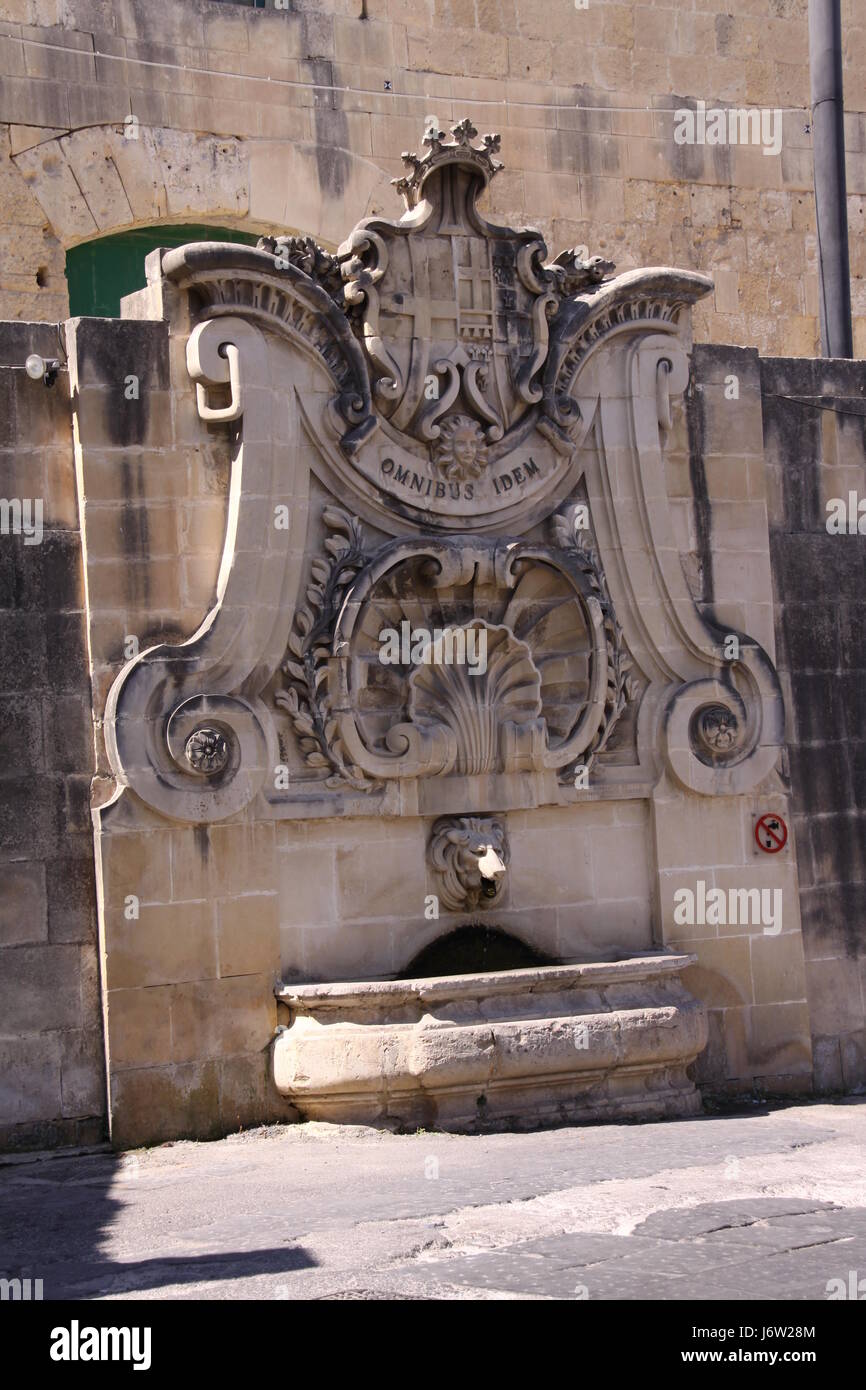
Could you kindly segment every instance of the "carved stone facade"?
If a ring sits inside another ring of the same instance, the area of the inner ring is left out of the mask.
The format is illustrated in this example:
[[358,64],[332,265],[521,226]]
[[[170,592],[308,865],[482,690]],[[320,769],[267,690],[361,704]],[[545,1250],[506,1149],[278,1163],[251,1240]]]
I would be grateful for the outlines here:
[[[130,615],[115,614],[99,534],[105,454],[86,327],[72,339],[96,703],[106,796],[96,816],[113,1135],[121,1142],[207,1132],[291,1112],[472,1128],[608,1115],[692,1113],[698,1101],[687,1066],[718,1088],[760,1075],[786,1087],[808,1084],[808,1026],[789,1027],[775,1062],[757,1033],[746,1045],[726,1027],[725,961],[716,931],[679,925],[673,903],[696,875],[751,891],[768,883],[748,844],[755,814],[788,810],[778,764],[785,722],[773,651],[764,503],[755,501],[756,577],[733,622],[705,612],[689,557],[692,504],[672,482],[687,458],[682,397],[689,380],[689,309],[712,288],[705,276],[663,268],[617,274],[608,262],[566,251],[551,259],[539,233],[491,224],[477,202],[499,165],[499,141],[462,121],[407,160],[402,219],[366,218],[331,257],[306,238],[264,238],[257,248],[201,243],[149,257],[148,288],[127,302],[126,334],[168,333],[167,419],[151,410],[141,434],[151,485],[173,487],[174,460],[187,466],[187,534],[202,533],[201,563],[170,561],[159,606],[179,612],[182,640],[151,625],[131,660],[115,660]],[[483,922],[514,948],[513,964],[449,981],[448,942]],[[783,894],[785,950],[800,949],[796,882],[787,865],[774,878]],[[471,1016],[499,1020],[479,1071]],[[427,949],[439,949],[436,977],[397,980]]]

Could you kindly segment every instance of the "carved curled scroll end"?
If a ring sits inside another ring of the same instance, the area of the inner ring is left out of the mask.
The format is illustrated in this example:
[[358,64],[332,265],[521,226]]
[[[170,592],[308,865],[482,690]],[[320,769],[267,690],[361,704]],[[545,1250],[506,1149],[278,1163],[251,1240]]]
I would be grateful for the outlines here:
[[440,390],[437,398],[417,415],[416,432],[420,440],[428,443],[438,439],[442,430],[437,422],[451,407],[459,394],[461,379],[459,369],[455,364],[445,359],[440,359],[432,364],[434,372],[445,379],[445,384]]
[[545,399],[542,408],[543,412],[537,420],[537,429],[551,443],[558,453],[565,457],[570,457],[574,452],[576,440],[582,421],[582,414],[577,402],[565,397],[554,400]]
[[378,377],[373,386],[374,394],[386,405],[399,401],[404,392],[405,386],[397,365],[381,347],[381,340],[367,340],[371,356],[380,366],[385,365],[393,374]]
[[463,388],[468,400],[482,420],[488,422],[485,432],[486,439],[492,443],[502,439],[504,432],[504,423],[501,416],[489,403],[483,393],[489,368],[485,362],[479,360],[468,363],[463,372]]
[[449,773],[454,766],[456,758],[456,743],[451,731],[444,723],[425,726],[405,722],[391,726],[385,738],[385,747],[374,750],[365,743],[353,713],[343,711],[338,718],[339,737],[359,773],[379,781],[406,778],[431,777]]
[[365,401],[354,392],[350,391],[331,398],[327,406],[327,418],[331,428],[338,439],[342,450],[349,458],[379,429],[379,420],[376,414],[367,410]]
[[552,293],[546,293],[536,300],[532,309],[535,343],[534,351],[519,372],[516,384],[520,397],[529,404],[534,404],[542,400],[544,392],[542,383],[534,380],[547,359],[549,335],[547,322],[558,306],[558,297]]
[[274,764],[271,755],[272,742],[256,702],[250,702],[237,695],[195,695],[177,705],[168,717],[165,727],[166,746],[176,768],[187,777],[194,777],[203,791],[220,794],[229,800],[234,809],[241,809],[262,785],[268,768]]
[[237,421],[242,417],[244,410],[244,395],[239,352],[233,343],[228,343],[219,348],[228,365],[228,382],[230,390],[230,401],[228,406],[215,408],[210,407],[207,402],[207,390],[201,379],[196,379],[196,400],[198,413],[201,419],[208,423],[225,423]]
[[[516,268],[521,281],[535,295],[548,296],[558,277],[552,269],[543,264],[544,257],[547,253],[547,248],[543,240],[539,237],[524,243],[517,251],[516,260]],[[558,302],[555,294],[553,298],[554,304]]]
[[658,423],[661,430],[666,433],[672,428],[672,403],[671,375],[673,371],[673,363],[669,358],[663,357],[658,360],[656,368],[656,392]]
[[429,861],[436,877],[438,897],[442,906],[449,912],[471,911],[495,904],[501,897],[503,883],[511,856],[504,820],[492,817],[449,816],[441,818],[434,823],[428,848]]
[[389,265],[389,253],[387,241],[373,229],[362,224],[354,230],[338,249],[336,257],[344,285],[344,293],[347,303],[353,304],[362,303],[374,296],[374,288],[382,279]]
[[400,366],[383,341],[379,326],[380,314],[380,299],[377,287],[388,269],[390,257],[387,241],[370,227],[357,227],[339,249],[337,254],[346,305],[360,315],[367,354],[378,375],[374,381],[373,392],[384,408],[399,400],[406,390]]
[[[369,765],[378,768],[382,775],[389,777],[435,776],[453,770],[457,752],[455,740],[451,729],[441,721],[426,725],[412,722],[396,724],[388,730],[385,740],[388,755],[383,759],[366,748],[359,756],[361,761],[369,761]],[[356,728],[352,720],[352,734],[356,735]]]
[[744,693],[722,676],[699,679],[674,690],[665,714],[665,742],[668,764],[679,782],[688,789],[706,795],[739,795],[753,790],[776,766],[784,738],[784,709],[778,679],[768,657],[755,643],[743,653],[744,660],[732,664],[727,675],[737,680]]
[[[119,784],[130,787],[146,804],[171,819],[199,823],[219,821],[239,812],[257,795],[278,756],[272,719],[256,693],[270,677],[268,641],[273,631],[273,606],[284,584],[289,552],[288,534],[273,535],[273,457],[268,432],[271,403],[268,350],[260,329],[240,317],[226,315],[198,323],[187,342],[187,362],[203,421],[231,423],[232,450],[227,527],[219,573],[216,604],[193,636],[180,645],[161,644],[142,653],[122,668],[109,693],[105,711],[106,750]],[[229,407],[210,405],[212,388],[230,387],[231,403]],[[260,608],[250,617],[239,595],[259,594]]]

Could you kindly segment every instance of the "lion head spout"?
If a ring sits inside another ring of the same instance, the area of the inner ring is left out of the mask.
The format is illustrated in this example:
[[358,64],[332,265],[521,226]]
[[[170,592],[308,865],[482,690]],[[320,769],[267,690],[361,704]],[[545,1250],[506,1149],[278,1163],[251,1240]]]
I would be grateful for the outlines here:
[[510,857],[504,824],[499,820],[489,817],[449,817],[440,818],[434,825],[429,849],[430,861],[439,879],[439,898],[446,910],[458,912],[485,906],[499,897],[503,877]]

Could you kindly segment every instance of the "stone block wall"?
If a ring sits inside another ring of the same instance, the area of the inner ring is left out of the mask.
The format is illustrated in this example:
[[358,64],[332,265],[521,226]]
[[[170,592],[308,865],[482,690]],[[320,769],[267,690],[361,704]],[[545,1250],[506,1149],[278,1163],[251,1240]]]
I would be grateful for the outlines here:
[[[7,1148],[93,1142],[104,1133],[103,1018],[107,1027],[116,1144],[215,1134],[292,1114],[270,1079],[270,1044],[280,1015],[272,991],[277,979],[348,978],[399,971],[450,923],[426,921],[421,904],[434,887],[423,854],[430,819],[260,819],[250,809],[224,824],[194,827],[167,820],[110,782],[100,723],[108,689],[132,648],[189,638],[213,603],[224,527],[228,456],[226,431],[198,419],[184,359],[184,336],[160,321],[80,321],[68,335],[71,369],[49,390],[19,370],[28,351],[60,352],[53,325],[5,325],[0,374],[4,492],[45,499],[45,535],[39,547],[2,537],[3,758],[0,773],[4,1089],[0,1141]],[[663,777],[651,799],[510,812],[511,873],[497,922],[553,955],[599,959],[610,947],[637,951],[660,942],[698,955],[686,983],[710,1010],[710,1043],[697,1074],[707,1089],[832,1090],[862,1085],[863,1030],[862,537],[827,533],[826,502],[866,492],[863,365],[760,359],[754,351],[705,345],[694,350],[686,408],[677,412],[664,458],[681,559],[695,599],[721,626],[753,633],[778,661],[787,699],[789,762],[778,785],[750,797],[697,801]],[[782,893],[782,930],[770,936],[757,927],[674,927],[674,892],[703,877],[709,887],[765,887]],[[763,857],[754,844],[754,818],[766,809],[786,816],[793,836],[784,855]],[[88,801],[93,770],[100,831],[95,866]],[[102,942],[97,946],[96,883],[102,894]],[[81,559],[81,517],[88,535],[86,568]]]
[[[492,187],[489,206],[500,222],[539,224],[551,246],[586,245],[624,268],[655,264],[680,265],[713,274],[716,294],[694,313],[698,340],[751,344],[763,352],[809,355],[818,344],[816,245],[808,107],[807,0],[730,0],[722,14],[711,0],[680,4],[592,2],[582,10],[571,0],[368,0],[362,19],[354,2],[327,0],[290,10],[180,0],[5,0],[0,30],[0,316],[57,319],[66,314],[65,249],[97,236],[167,219],[309,234],[333,248],[356,220],[390,206],[389,178],[402,176],[401,151],[415,146],[428,116],[444,127],[467,114],[480,130],[500,130],[508,166]],[[866,25],[860,0],[843,0],[847,157],[854,309],[858,351],[866,350],[866,119],[862,73],[866,64]],[[783,111],[783,139],[777,154],[749,145],[680,145],[674,141],[673,111],[703,101],[709,106]]]
[[[269,1046],[277,1020],[273,988],[279,969],[272,823],[184,827],[149,812],[128,792],[99,811],[97,875],[101,884],[101,975],[111,1073],[112,1140],[118,1145],[180,1136],[211,1137],[290,1113],[269,1082]],[[101,710],[116,674],[134,652],[189,638],[214,603],[225,521],[228,453],[225,431],[204,429],[196,414],[194,393],[175,389],[186,376],[183,340],[170,339],[166,322],[84,320],[77,323],[69,368],[76,392],[77,462],[88,546],[86,574],[95,708]],[[96,730],[99,773],[109,772],[101,730]]]
[[97,917],[90,793],[94,762],[81,543],[72,442],[68,373],[61,371],[51,389],[25,375],[22,364],[29,353],[63,358],[63,340],[54,324],[4,324],[0,330],[0,489],[3,499],[43,503],[43,532],[38,544],[7,529],[0,539],[0,1148],[25,1149],[96,1143],[105,1136],[105,1082],[97,948]]
[[[277,838],[282,976],[289,982],[387,977],[403,972],[420,950],[454,929],[480,921],[478,913],[441,913],[437,918],[425,917],[424,904],[441,889],[426,855],[433,821],[425,818],[286,821],[277,825]],[[613,940],[620,951],[638,953],[654,949],[653,893],[650,870],[649,817],[646,802],[637,800],[508,813],[511,860],[491,922],[553,959],[606,959]]]
[[[811,1085],[812,1067],[803,947],[800,926],[796,854],[791,841],[779,855],[766,855],[756,845],[754,830],[758,816],[770,811],[791,821],[791,806],[784,777],[742,798],[690,800],[668,782],[661,783],[654,798],[655,851],[660,868],[660,913],[666,945],[698,954],[698,964],[684,976],[691,989],[709,1007],[709,1045],[696,1065],[696,1075],[708,1091],[802,1091]],[[680,449],[670,448],[667,457],[668,485],[673,497],[684,497],[690,518],[689,545],[683,545],[693,593],[702,612],[725,632],[753,634],[773,659],[777,656],[768,529],[767,477],[764,463],[760,358],[755,350],[697,345],[693,352]],[[674,894],[685,886],[695,891],[698,880],[723,891],[749,889],[782,896],[779,929],[767,934],[760,923],[708,923],[694,930],[674,924]]]
[[[780,675],[787,690],[789,751],[809,1007],[817,1088],[843,1091],[866,1083],[866,520],[851,522],[851,499],[866,512],[866,387],[862,363],[768,359],[761,362],[766,468]],[[849,525],[839,533],[828,531],[828,502],[844,503]]]

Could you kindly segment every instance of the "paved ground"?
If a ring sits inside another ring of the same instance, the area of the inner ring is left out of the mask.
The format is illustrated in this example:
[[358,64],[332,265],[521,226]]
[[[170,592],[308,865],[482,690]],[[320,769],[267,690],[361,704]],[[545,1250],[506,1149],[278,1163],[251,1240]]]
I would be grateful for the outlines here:
[[210,1144],[179,1143],[137,1153],[42,1159],[0,1168],[0,1275],[43,1278],[45,1298],[378,1299],[827,1299],[827,1281],[866,1277],[866,1099],[655,1124],[574,1128],[524,1135],[461,1137],[422,1133],[408,1137],[315,1124],[262,1129]]

